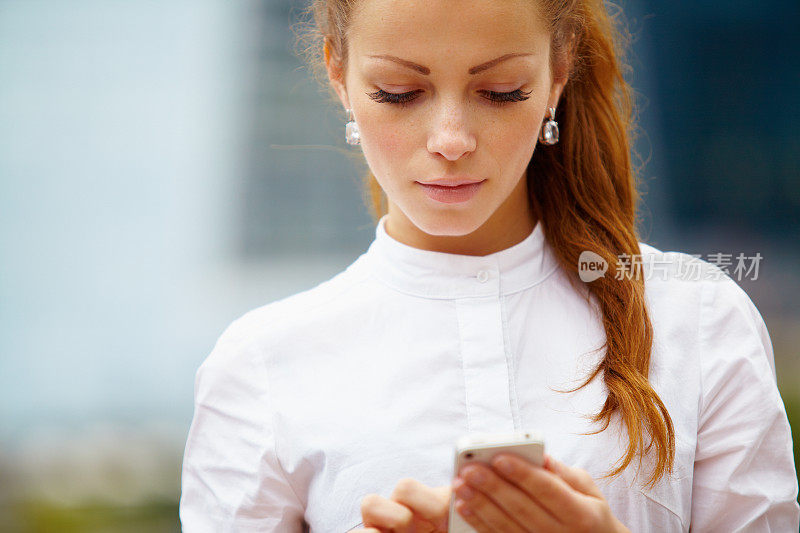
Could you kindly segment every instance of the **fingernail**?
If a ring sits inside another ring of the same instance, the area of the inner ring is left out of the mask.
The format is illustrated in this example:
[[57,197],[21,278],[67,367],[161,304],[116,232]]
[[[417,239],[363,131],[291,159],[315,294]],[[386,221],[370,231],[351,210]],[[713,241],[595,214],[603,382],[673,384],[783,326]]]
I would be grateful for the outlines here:
[[456,489],[456,493],[461,499],[467,500],[473,498],[474,493],[467,485],[463,485]]
[[462,505],[457,505],[457,510],[464,516],[469,516],[473,515],[473,513],[467,505],[463,502],[462,501]]

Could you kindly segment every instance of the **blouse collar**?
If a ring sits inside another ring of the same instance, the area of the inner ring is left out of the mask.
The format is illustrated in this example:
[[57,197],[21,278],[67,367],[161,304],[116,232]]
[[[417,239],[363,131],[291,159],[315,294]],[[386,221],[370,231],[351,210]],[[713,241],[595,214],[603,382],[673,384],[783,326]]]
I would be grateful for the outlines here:
[[531,233],[522,241],[506,249],[484,256],[472,256],[424,250],[406,245],[389,236],[385,229],[388,213],[380,219],[376,227],[376,237],[365,254],[374,276],[387,285],[405,293],[435,299],[444,299],[506,295],[528,288],[541,282],[557,269],[558,264],[545,238],[541,222],[537,222]]

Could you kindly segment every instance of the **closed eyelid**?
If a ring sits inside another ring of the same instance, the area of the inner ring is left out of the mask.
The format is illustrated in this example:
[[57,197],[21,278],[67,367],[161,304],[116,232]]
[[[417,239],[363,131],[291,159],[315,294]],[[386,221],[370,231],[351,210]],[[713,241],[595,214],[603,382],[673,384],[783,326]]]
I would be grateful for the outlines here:
[[[379,103],[404,106],[417,100],[419,93],[424,92],[420,90],[397,93],[388,92],[381,89],[373,93],[367,93],[367,96]],[[504,92],[485,90],[478,91],[488,100],[495,105],[500,105],[528,100],[532,91],[524,91],[520,88],[512,91]]]

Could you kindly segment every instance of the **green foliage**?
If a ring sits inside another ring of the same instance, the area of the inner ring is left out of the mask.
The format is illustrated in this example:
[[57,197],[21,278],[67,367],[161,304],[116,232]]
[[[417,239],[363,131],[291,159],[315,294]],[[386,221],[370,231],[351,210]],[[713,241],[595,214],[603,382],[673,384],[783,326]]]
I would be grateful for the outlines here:
[[68,508],[40,502],[27,502],[16,506],[13,512],[11,523],[3,524],[0,519],[0,529],[9,533],[49,533],[53,532],[66,533],[173,533],[180,532],[177,503],[154,503],[147,505],[124,507],[115,507],[104,505],[73,507]]

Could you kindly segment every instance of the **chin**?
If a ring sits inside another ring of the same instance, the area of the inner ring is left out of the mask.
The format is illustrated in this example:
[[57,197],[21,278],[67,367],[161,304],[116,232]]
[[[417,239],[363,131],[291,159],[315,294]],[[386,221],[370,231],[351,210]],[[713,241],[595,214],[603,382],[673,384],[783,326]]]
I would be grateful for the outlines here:
[[431,212],[419,213],[415,216],[409,217],[413,224],[422,231],[430,235],[439,236],[449,236],[456,237],[470,234],[477,230],[485,221],[479,217],[477,213],[464,211],[465,212]]

